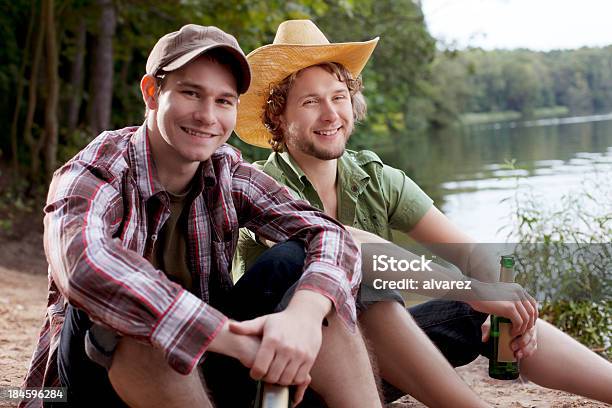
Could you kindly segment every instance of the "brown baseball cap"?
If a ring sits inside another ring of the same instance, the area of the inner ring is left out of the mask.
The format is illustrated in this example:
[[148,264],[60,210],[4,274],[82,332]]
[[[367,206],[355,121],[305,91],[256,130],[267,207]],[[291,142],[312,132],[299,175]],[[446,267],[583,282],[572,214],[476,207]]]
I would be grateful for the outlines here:
[[170,72],[180,68],[204,53],[213,49],[222,49],[235,59],[239,69],[233,70],[238,86],[238,91],[241,95],[248,90],[251,80],[251,75],[248,62],[235,37],[214,26],[203,26],[192,24],[184,25],[180,30],[165,35],[156,43],[149,55],[146,66],[146,73],[153,76],[157,76],[162,72]]

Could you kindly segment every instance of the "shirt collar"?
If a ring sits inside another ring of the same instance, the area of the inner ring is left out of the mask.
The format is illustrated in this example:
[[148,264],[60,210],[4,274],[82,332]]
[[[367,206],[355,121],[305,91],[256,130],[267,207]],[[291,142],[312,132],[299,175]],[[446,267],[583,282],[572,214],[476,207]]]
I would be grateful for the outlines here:
[[302,192],[306,186],[307,177],[303,171],[287,151],[281,153],[273,152],[263,166],[263,171],[271,175],[279,181],[281,175],[283,175]]
[[369,182],[370,176],[360,165],[355,158],[353,152],[345,151],[343,155],[338,160],[338,173],[340,178],[340,182],[343,187],[342,190],[349,192],[350,195],[357,196],[365,189]]
[[[354,152],[346,150],[338,160],[338,171],[340,182],[341,190],[345,191],[350,195],[355,197],[361,193],[369,183],[370,177],[368,173],[362,169],[361,165],[355,157]],[[302,192],[305,190],[306,182],[310,183],[306,175],[287,151],[280,153],[273,152],[264,165],[263,171],[271,175],[277,179],[283,174],[290,182]]]

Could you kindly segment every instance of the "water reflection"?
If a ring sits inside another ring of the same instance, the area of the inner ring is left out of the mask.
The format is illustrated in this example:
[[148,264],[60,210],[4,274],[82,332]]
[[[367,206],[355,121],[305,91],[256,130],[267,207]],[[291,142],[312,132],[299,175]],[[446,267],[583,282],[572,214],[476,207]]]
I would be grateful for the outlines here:
[[[590,118],[569,118],[508,125],[456,129],[429,135],[418,142],[407,142],[402,150],[391,146],[375,148],[385,162],[406,171],[435,200],[437,205],[453,220],[481,241],[495,242],[505,237],[496,230],[510,222],[510,207],[501,200],[514,196],[517,186],[517,176],[523,177],[520,183],[521,188],[529,188],[547,202],[553,203],[565,194],[580,190],[586,177],[598,173],[596,177],[610,179],[612,175],[612,115],[598,115]],[[518,169],[511,169],[504,163],[515,158]],[[601,204],[610,206],[610,202]]]

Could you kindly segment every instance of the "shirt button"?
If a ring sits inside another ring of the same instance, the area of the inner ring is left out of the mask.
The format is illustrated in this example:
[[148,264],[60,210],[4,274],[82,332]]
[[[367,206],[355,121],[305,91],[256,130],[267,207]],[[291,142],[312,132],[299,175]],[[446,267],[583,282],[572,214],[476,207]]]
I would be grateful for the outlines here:
[[158,234],[154,234],[151,236],[151,240],[155,242],[156,241],[158,236],[156,235]]
[[353,192],[357,192],[357,187],[356,185],[352,185],[351,187],[351,191]]

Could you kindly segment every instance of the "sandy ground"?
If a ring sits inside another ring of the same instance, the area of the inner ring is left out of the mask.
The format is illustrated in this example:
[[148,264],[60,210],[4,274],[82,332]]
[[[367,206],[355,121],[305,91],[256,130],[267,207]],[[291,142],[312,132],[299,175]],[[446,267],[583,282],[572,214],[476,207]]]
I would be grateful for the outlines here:
[[[33,351],[44,314],[47,285],[46,276],[42,275],[33,275],[0,267],[0,386],[20,386],[24,376],[27,371],[30,358]],[[16,406],[16,404],[9,404],[5,401],[0,401],[0,406]]]
[[[47,288],[46,267],[42,251],[40,230],[17,237],[13,236],[10,240],[0,238],[0,386],[19,386],[27,370],[28,365],[44,315]],[[465,382],[494,407],[533,408],[608,407],[611,406],[558,391],[548,390],[531,383],[499,381],[491,379],[487,376],[487,361],[483,357],[470,364],[457,370]],[[415,408],[424,406],[408,396],[388,406],[395,408]],[[0,407],[17,405],[6,401],[0,401]],[[448,407],[453,407],[453,403],[449,402]]]

